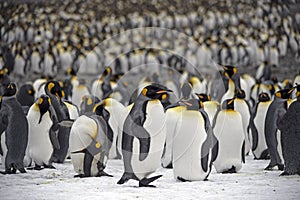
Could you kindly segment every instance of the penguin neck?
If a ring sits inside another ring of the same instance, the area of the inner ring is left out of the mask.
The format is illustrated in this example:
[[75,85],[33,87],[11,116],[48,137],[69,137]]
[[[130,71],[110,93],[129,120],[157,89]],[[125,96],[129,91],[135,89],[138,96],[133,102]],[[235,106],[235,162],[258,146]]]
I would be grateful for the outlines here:
[[229,79],[228,84],[228,91],[234,91],[235,89],[235,85],[233,80],[231,79]]
[[3,96],[2,99],[3,102],[11,99],[16,99],[16,95],[12,95],[14,96]]

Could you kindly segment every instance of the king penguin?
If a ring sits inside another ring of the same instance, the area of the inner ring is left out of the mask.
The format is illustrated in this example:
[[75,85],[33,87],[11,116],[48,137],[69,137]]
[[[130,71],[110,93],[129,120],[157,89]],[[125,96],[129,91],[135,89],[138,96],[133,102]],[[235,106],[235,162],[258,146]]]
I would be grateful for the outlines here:
[[264,169],[267,170],[272,170],[276,165],[280,171],[284,169],[284,167],[282,159],[280,132],[277,127],[276,123],[279,117],[280,118],[286,112],[287,106],[287,102],[293,91],[293,89],[284,89],[275,93],[275,98],[270,105],[267,112],[264,130],[265,130],[266,144],[267,142],[268,149],[270,156],[270,160],[271,158],[269,165]]
[[50,98],[46,95],[41,95],[36,101],[30,108],[27,117],[28,122],[29,126],[29,130],[28,153],[30,158],[34,161],[35,165],[34,169],[39,170],[43,166],[46,168],[54,168],[52,165],[51,157],[53,153],[54,148],[59,149],[59,143],[55,132],[51,129],[57,121],[53,108],[51,110],[51,103]]
[[133,179],[139,181],[139,187],[151,187],[150,183],[161,177],[161,175],[148,178],[147,177],[158,169],[161,164],[161,158],[166,137],[165,118],[164,108],[158,99],[164,99],[166,96],[166,92],[172,92],[163,86],[156,84],[152,84],[143,88],[141,92],[135,101],[134,104],[124,122],[122,137],[122,153],[125,172],[123,174],[121,178],[118,182],[118,184],[123,184],[130,179]]
[[251,147],[250,140],[250,136],[248,130],[250,119],[251,114],[250,107],[248,103],[245,99],[245,91],[240,89],[238,89],[235,95],[234,102],[234,104],[235,110],[241,114],[243,123],[245,138],[245,154],[248,155],[250,151]]
[[[63,95],[62,89],[61,88],[58,82],[56,81],[51,80],[46,83],[45,88],[45,92],[49,97],[51,101],[51,103],[55,111],[55,113],[59,122],[70,120],[69,110],[65,104],[62,99]],[[58,138],[60,146],[60,149],[55,149],[51,159],[53,160],[53,162],[63,163],[66,157],[68,151],[69,145],[69,141],[70,127],[60,126],[58,131]]]
[[296,174],[300,175],[300,157],[299,159],[300,151],[300,136],[299,138],[300,128],[299,124],[300,122],[300,117],[299,113],[300,107],[300,85],[296,85],[298,86],[294,86],[297,88],[296,97],[296,101],[293,102],[288,109],[284,116],[278,121],[277,122],[278,129],[282,132],[281,139],[282,146],[282,150],[284,161],[285,166],[284,167],[284,172],[280,175],[292,175]]
[[9,174],[16,173],[16,170],[18,170],[22,173],[26,173],[23,162],[24,160],[28,139],[28,123],[25,115],[23,111],[21,106],[16,99],[17,88],[15,83],[10,83],[2,88],[1,94],[3,94],[0,113],[0,135],[5,131],[5,139],[6,139],[5,143],[7,148],[7,152],[5,156],[5,172],[0,172],[4,174]]
[[264,126],[265,128],[266,117],[267,111],[269,107],[272,102],[268,93],[261,93],[258,98],[258,102],[253,109],[253,112],[250,119],[250,127],[252,139],[252,152],[253,154],[255,159],[269,159],[268,147],[267,146],[265,136],[265,131]]
[[235,173],[239,171],[242,167],[242,163],[245,163],[245,137],[243,131],[244,130],[243,125],[242,118],[239,112],[234,110],[234,99],[228,99],[223,102],[222,106],[222,110],[217,114],[215,124],[213,129],[216,137],[219,143],[219,149],[217,157],[213,164],[215,168],[218,173]]
[[183,104],[186,109],[182,110],[181,117],[176,126],[173,142],[173,157],[172,161],[173,165],[173,172],[175,179],[182,181],[190,181],[207,180],[212,168],[212,162],[215,161],[218,151],[218,142],[214,134],[207,115],[203,109],[203,103],[197,99],[190,99],[188,100],[183,100],[178,104]]
[[111,132],[112,138],[111,137],[112,143],[112,145],[109,152],[109,158],[112,159],[120,158],[120,152],[118,152],[117,145],[119,138],[120,140],[120,136],[122,133],[122,128],[125,118],[125,113],[126,113],[124,105],[112,98],[107,98],[102,101],[98,107],[98,108],[102,108],[103,116],[107,124],[108,131]]
[[106,166],[108,155],[109,150],[111,143],[109,138],[113,137],[107,132],[107,125],[105,121],[102,116],[102,109],[99,110],[96,104],[95,110],[95,114],[89,116],[85,115],[82,115],[78,118],[76,120],[72,126],[70,136],[70,144],[71,160],[74,169],[77,174],[73,177],[79,177],[81,178],[95,176],[112,176],[107,174],[104,170]]

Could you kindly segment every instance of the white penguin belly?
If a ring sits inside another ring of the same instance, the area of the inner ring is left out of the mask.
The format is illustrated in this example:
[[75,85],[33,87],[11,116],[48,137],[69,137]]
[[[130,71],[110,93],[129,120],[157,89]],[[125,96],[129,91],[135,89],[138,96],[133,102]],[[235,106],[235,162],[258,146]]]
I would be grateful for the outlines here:
[[253,154],[258,158],[260,157],[262,152],[268,148],[266,143],[265,134],[264,127],[265,129],[265,120],[268,108],[269,108],[270,103],[266,104],[267,103],[261,103],[258,105],[256,117],[254,119],[254,123],[256,127],[258,135],[257,142],[257,146],[255,150],[254,148]]
[[40,115],[39,111],[37,112],[30,110],[28,116],[29,140],[28,144],[28,148],[29,156],[33,159],[34,163],[41,166],[45,164],[48,165],[49,163],[50,158],[53,152],[53,147],[50,139],[49,132],[50,128],[52,125],[52,121],[48,112],[44,114],[40,123],[39,125],[38,123]]
[[139,160],[139,142],[137,138],[134,138],[133,142],[132,157],[131,163],[133,171],[139,179],[146,177],[158,169],[161,165],[161,159],[163,151],[166,136],[166,132],[165,121],[166,121],[164,111],[162,106],[159,101],[150,101],[147,106],[146,113],[147,113],[145,122],[144,123],[144,127],[150,135],[150,145],[148,154],[146,158],[142,161]]
[[184,111],[182,118],[178,124],[176,129],[177,129],[174,139],[173,148],[173,171],[175,179],[178,177],[193,181],[198,180],[204,180],[209,172],[209,170],[206,172],[203,171],[201,163],[201,148],[203,143],[207,137],[204,124],[204,120],[200,112],[196,111]]
[[242,166],[242,146],[244,141],[244,137],[242,119],[241,115],[235,111],[221,111],[217,117],[216,124],[214,130],[215,135],[219,142],[219,150],[218,155],[214,163],[215,169],[216,167],[217,172],[222,172],[226,170],[231,169],[233,165],[236,169],[236,172],[240,170]]

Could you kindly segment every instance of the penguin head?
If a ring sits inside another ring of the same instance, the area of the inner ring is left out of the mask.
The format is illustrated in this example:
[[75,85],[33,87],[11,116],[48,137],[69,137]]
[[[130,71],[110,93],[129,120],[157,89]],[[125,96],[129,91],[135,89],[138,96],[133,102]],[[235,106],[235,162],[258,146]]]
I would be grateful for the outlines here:
[[225,65],[227,66],[222,66],[224,70],[225,70],[224,75],[229,78],[233,78],[231,77],[237,73],[237,68],[233,66]]
[[172,92],[172,90],[170,90],[163,86],[159,84],[152,84],[143,88],[143,90],[141,92],[142,95],[151,99],[156,99],[163,100],[167,98],[168,96],[167,92]]
[[211,99],[210,95],[208,95],[204,93],[195,93],[199,99],[199,100],[203,102],[210,101]]
[[70,67],[70,69],[69,67],[66,73],[68,74],[66,75],[76,76],[77,74],[76,70],[74,68]]
[[223,102],[222,107],[223,110],[234,110],[234,98],[232,99],[227,99]]
[[51,102],[49,96],[42,94],[44,95],[42,95],[37,99],[35,103],[35,104],[39,107],[40,113],[39,123],[38,121],[39,125],[43,116],[48,110],[51,104]]
[[289,98],[290,98],[291,95],[295,88],[292,88],[288,89],[284,89],[280,90],[275,93],[275,96],[280,99],[285,99],[285,100]]
[[245,91],[241,89],[238,89],[236,92],[235,97],[241,99],[245,99],[245,98],[246,94],[245,96]]
[[259,94],[258,101],[261,102],[266,102],[270,100],[270,98],[268,94],[268,93],[263,92]]
[[189,83],[185,82],[185,84],[184,82],[181,88],[181,91],[183,99],[188,99],[190,96],[192,88],[192,85]]
[[24,83],[19,89],[17,95],[17,99],[20,104],[24,106],[31,106],[34,102],[35,96],[34,98],[35,92],[35,91],[32,84],[28,83]]
[[189,99],[187,100],[183,100],[179,101],[179,105],[182,105],[186,107],[188,111],[189,110],[197,110],[197,111],[204,107],[203,102],[198,99]]
[[16,95],[17,91],[17,87],[15,83],[12,82],[3,87],[2,88],[3,92],[2,90],[2,96],[6,96],[8,97]]
[[58,81],[55,81],[51,80],[47,82],[45,86],[45,91],[47,95],[51,95],[50,94],[54,95],[59,99],[63,97],[64,97],[64,92],[62,90],[60,85]]
[[84,97],[83,95],[80,106],[80,110],[84,112],[89,112],[93,110],[94,106],[100,102],[100,99],[98,97],[91,95],[85,95]]
[[107,76],[112,74],[112,70],[111,67],[107,66],[103,72],[100,79],[102,80]]

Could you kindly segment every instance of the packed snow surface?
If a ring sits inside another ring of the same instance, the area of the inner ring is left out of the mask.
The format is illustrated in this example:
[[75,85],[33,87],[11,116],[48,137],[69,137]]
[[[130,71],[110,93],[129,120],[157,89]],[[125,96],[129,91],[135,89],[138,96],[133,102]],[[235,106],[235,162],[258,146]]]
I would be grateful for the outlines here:
[[[174,179],[172,169],[159,169],[154,175],[162,174],[164,176],[152,183],[157,188],[139,188],[137,181],[131,180],[123,185],[116,185],[123,172],[123,165],[121,160],[109,160],[105,171],[115,177],[74,178],[75,173],[69,159],[63,164],[53,164],[57,169],[46,169],[39,171],[35,171],[27,170],[27,174],[0,175],[0,200],[13,199],[40,199],[53,199],[57,200],[62,199],[78,199],[82,200],[99,199],[116,199],[120,200],[125,199],[182,199],[248,199],[300,199],[300,175],[279,177],[280,171],[265,171],[264,169],[270,161],[266,160],[253,160],[253,156],[247,156],[246,162],[239,173],[233,174],[218,174],[213,168],[208,181],[186,182],[179,182]],[[4,170],[4,166],[0,165],[1,172]]]

